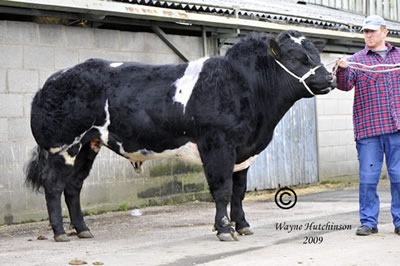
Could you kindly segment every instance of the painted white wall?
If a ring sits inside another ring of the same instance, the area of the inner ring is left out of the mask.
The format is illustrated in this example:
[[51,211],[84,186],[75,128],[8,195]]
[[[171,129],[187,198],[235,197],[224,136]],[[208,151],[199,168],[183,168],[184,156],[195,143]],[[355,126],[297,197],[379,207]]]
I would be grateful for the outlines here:
[[[346,92],[335,89],[327,95],[319,96],[316,97],[317,112],[317,119],[319,159],[319,167],[320,179],[342,176],[349,176],[358,175],[358,162],[353,131],[352,110],[354,94],[354,90]],[[321,55],[322,62],[327,64],[338,58],[338,56],[344,56],[339,54],[331,54],[325,53]],[[330,72],[334,65],[327,66]]]

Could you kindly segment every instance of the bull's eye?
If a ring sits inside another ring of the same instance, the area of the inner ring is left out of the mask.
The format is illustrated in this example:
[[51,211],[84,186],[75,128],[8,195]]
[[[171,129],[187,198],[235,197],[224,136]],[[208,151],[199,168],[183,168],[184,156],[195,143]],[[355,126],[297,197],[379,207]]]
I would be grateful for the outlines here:
[[303,55],[300,59],[299,57],[299,61],[301,61],[301,62],[306,64],[311,62],[309,55],[305,54],[307,55]]

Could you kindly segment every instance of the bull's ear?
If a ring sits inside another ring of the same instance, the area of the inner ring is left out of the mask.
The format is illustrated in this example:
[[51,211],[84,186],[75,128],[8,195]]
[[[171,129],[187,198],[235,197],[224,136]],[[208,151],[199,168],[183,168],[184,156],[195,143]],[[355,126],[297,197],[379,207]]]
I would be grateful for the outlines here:
[[276,41],[275,39],[271,39],[269,42],[269,44],[270,54],[275,58],[279,59],[280,57],[280,50],[279,45]]
[[313,45],[317,48],[319,52],[322,52],[326,45],[326,43],[324,41],[320,40],[314,40],[313,43]]

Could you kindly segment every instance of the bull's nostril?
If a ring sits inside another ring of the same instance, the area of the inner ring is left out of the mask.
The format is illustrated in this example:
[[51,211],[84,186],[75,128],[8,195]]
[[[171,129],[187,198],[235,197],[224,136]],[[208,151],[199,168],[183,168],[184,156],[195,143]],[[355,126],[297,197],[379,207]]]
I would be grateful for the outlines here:
[[336,76],[334,75],[328,75],[327,74],[326,79],[330,84],[331,82],[331,87],[334,88],[337,86],[336,80]]
[[336,88],[337,86],[337,81],[336,76],[333,76],[333,78],[331,82],[331,86],[332,88]]

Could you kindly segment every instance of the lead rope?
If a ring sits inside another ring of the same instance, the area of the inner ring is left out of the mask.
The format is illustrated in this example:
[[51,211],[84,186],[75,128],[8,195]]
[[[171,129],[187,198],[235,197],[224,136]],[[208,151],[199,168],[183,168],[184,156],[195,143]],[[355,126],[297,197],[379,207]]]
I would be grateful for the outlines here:
[[[355,70],[359,70],[364,72],[379,73],[386,73],[388,72],[400,70],[400,64],[380,64],[372,65],[372,66],[354,62],[348,62],[350,68]],[[373,70],[373,68],[377,68],[378,67],[392,67],[391,69],[377,70]],[[338,64],[336,64],[333,70],[332,74],[335,76],[338,68]],[[326,66],[330,65],[337,62],[337,60],[336,60],[329,62]],[[364,69],[356,66],[362,66],[361,67],[367,68],[368,69]],[[355,66],[351,66],[354,65],[356,65]]]

